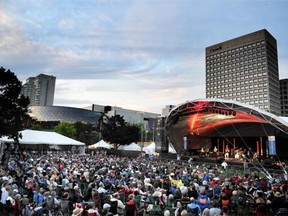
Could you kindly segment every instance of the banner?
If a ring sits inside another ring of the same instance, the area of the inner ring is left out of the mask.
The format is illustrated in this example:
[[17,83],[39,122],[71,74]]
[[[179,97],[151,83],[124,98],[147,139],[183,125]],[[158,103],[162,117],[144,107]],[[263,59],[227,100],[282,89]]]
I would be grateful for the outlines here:
[[183,146],[184,150],[187,150],[187,137],[183,137]]
[[275,136],[268,136],[268,147],[269,155],[276,155],[276,147]]

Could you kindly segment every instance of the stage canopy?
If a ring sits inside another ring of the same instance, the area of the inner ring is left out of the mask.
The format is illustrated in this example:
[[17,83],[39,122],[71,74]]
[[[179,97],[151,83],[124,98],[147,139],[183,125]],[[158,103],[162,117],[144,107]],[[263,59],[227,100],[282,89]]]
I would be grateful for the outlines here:
[[196,99],[198,100],[188,101],[179,105],[170,111],[166,119],[165,128],[168,138],[178,152],[183,149],[184,137],[197,138],[202,140],[206,138],[207,140],[213,137],[221,137],[225,138],[230,137],[260,137],[277,136],[277,134],[287,134],[288,130],[288,124],[284,119],[260,109],[249,105],[238,102],[228,100],[216,99]]

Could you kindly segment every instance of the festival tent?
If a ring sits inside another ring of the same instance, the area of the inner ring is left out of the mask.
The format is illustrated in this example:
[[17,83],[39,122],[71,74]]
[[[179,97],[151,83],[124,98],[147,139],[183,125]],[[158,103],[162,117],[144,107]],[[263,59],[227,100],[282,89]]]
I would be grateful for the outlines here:
[[[85,146],[85,144],[55,132],[42,131],[32,130],[27,129],[27,130],[20,131],[22,138],[19,138],[19,144],[28,145],[57,145],[76,146]],[[12,143],[15,141],[12,139],[7,138],[9,137],[1,137],[0,140],[3,142],[8,143]]]
[[154,154],[156,149],[156,147],[155,142],[153,142],[147,146],[143,148],[143,151],[147,154]]
[[121,145],[118,149],[118,150],[133,151],[141,151],[141,147],[135,143],[133,141],[131,144],[127,145]]
[[177,153],[175,149],[172,145],[170,142],[168,152],[174,154],[176,154]]
[[103,140],[101,140],[98,142],[94,144],[88,146],[88,149],[91,150],[99,148],[111,149],[111,145],[107,143],[102,139]]

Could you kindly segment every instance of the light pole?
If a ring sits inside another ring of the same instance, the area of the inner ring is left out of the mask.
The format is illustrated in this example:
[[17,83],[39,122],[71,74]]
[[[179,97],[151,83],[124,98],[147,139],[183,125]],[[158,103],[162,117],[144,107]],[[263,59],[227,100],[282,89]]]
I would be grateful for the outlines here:
[[152,131],[152,140],[154,143],[155,139],[154,137],[155,135],[155,122],[153,122],[152,128],[153,126]]
[[143,145],[144,145],[143,141],[143,137],[144,137],[143,133],[144,129],[143,131],[143,124],[141,127],[141,151],[143,151]]
[[147,142],[147,135],[149,131],[147,129],[145,132],[145,142]]

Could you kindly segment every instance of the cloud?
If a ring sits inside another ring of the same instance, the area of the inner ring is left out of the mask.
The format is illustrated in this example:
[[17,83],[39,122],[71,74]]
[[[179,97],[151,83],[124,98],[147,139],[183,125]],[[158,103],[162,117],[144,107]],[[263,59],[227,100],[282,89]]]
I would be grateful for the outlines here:
[[158,111],[167,104],[178,104],[184,101],[205,96],[205,47],[251,32],[264,28],[268,29],[278,42],[280,77],[287,77],[287,33],[285,29],[287,17],[286,9],[288,4],[284,1],[277,1],[272,3],[268,1],[236,1],[207,1],[173,0],[169,1],[155,0],[140,1],[136,0],[100,0],[90,1],[50,0],[20,1],[10,0],[0,2],[0,57],[4,67],[15,72],[20,80],[42,73],[57,76],[55,98],[55,104],[82,106],[90,103],[111,104],[143,110]]

